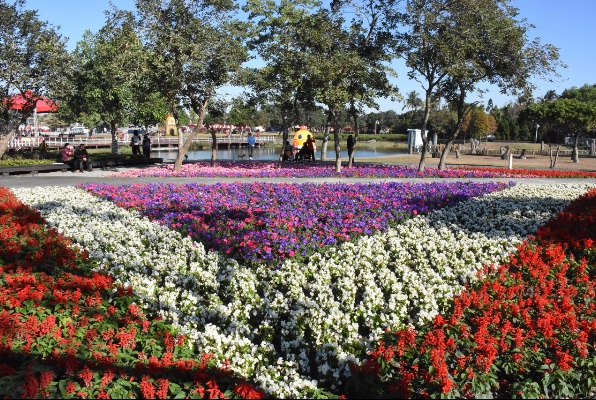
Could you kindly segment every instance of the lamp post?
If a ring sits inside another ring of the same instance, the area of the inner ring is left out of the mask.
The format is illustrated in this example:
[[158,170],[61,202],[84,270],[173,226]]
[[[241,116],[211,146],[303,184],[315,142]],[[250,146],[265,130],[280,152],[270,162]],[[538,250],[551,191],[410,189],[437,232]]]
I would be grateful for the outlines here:
[[537,138],[538,130],[540,126],[537,122],[536,126],[535,137],[535,143],[537,143]]
[[375,122],[375,134],[378,134],[378,129],[377,129],[379,122],[377,119]]

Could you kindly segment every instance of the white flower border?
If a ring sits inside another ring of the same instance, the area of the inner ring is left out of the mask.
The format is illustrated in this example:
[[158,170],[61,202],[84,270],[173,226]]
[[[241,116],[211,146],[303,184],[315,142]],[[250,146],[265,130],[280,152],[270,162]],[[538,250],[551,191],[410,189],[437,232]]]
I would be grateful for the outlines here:
[[118,284],[132,287],[146,310],[159,313],[191,337],[199,350],[213,352],[221,363],[228,359],[235,370],[251,378],[270,395],[277,397],[305,397],[317,390],[316,377],[332,387],[341,384],[349,375],[349,361],[357,362],[370,349],[384,330],[425,323],[447,307],[455,294],[487,264],[502,262],[520,241],[592,186],[587,184],[523,185],[463,202],[453,207],[408,220],[396,228],[332,248],[325,254],[314,254],[306,266],[289,259],[278,271],[264,266],[252,270],[215,252],[206,252],[203,245],[142,217],[135,211],[127,211],[78,189],[51,187],[13,190],[20,199],[40,211],[47,221],[100,261],[101,268],[114,276]]

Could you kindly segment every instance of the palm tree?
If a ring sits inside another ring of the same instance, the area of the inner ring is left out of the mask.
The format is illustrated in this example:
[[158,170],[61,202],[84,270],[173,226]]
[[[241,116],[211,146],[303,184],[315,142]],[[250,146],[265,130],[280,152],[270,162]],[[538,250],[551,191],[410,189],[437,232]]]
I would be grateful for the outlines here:
[[402,111],[407,108],[408,108],[415,112],[420,108],[422,107],[423,103],[422,99],[419,97],[417,92],[416,91],[413,91],[409,92],[405,101],[405,105],[402,109]]

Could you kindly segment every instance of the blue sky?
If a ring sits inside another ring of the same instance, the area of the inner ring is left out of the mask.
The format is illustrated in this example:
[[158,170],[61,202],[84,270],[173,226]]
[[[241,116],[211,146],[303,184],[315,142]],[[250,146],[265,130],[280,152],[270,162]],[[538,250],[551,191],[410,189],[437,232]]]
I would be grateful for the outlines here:
[[[534,93],[534,97],[542,97],[550,88],[560,94],[566,88],[596,83],[596,0],[515,0],[511,3],[520,10],[520,16],[537,27],[530,31],[530,38],[539,37],[542,43],[550,43],[560,49],[560,58],[569,67],[560,70],[561,78],[554,82],[534,81],[538,88]],[[69,49],[73,49],[86,29],[96,33],[105,22],[104,11],[109,8],[110,0],[27,0],[26,8],[38,10],[39,18],[59,27],[61,34],[69,38]],[[395,63],[399,77],[394,81],[404,95],[415,89],[422,96],[422,89],[418,83],[407,78],[407,71]],[[490,97],[496,106],[503,106],[516,98],[501,95],[496,88],[492,89],[481,98],[474,95],[469,98],[485,104]],[[382,111],[393,110],[401,114],[403,103],[380,98],[378,102]],[[118,8],[133,10],[134,0],[112,0]]]

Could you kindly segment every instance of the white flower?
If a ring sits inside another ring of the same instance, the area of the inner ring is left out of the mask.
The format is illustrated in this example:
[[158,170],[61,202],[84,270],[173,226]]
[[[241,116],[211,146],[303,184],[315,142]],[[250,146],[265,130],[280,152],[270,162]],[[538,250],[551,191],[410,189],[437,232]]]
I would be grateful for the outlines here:
[[324,254],[314,254],[306,266],[288,259],[278,271],[262,265],[252,269],[204,249],[201,244],[144,218],[134,211],[127,211],[78,189],[54,188],[16,189],[14,193],[26,203],[38,209],[49,223],[98,260],[99,268],[113,275],[117,284],[131,286],[145,310],[159,313],[189,336],[198,350],[213,352],[218,363],[228,359],[237,372],[247,375],[272,397],[307,397],[320,385],[339,387],[349,376],[349,362],[359,363],[386,328],[393,330],[423,324],[448,307],[452,298],[488,264],[502,262],[521,240],[588,189],[589,185],[523,185],[465,201],[453,207],[407,220],[398,227],[331,248]]

